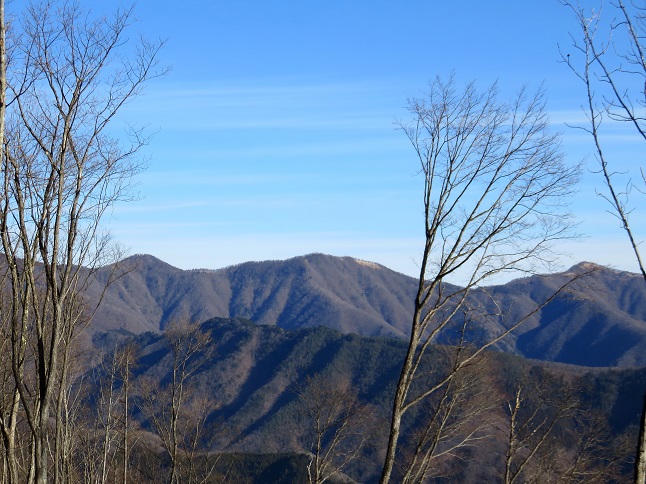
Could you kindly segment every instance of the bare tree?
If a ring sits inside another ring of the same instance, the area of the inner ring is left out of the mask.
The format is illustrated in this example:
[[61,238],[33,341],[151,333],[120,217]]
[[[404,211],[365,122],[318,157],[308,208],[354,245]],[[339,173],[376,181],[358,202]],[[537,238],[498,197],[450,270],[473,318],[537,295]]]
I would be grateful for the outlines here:
[[[418,156],[424,181],[425,244],[420,265],[420,274],[408,347],[394,397],[389,441],[381,479],[382,483],[389,483],[396,458],[403,415],[455,377],[451,374],[438,384],[411,394],[411,386],[429,345],[454,321],[454,316],[461,313],[475,324],[482,324],[485,318],[499,317],[468,307],[468,297],[472,290],[486,282],[493,276],[516,270],[530,272],[551,262],[550,242],[570,236],[571,225],[564,204],[577,179],[578,167],[567,166],[561,157],[559,136],[550,132],[542,92],[530,96],[524,89],[509,103],[499,101],[496,84],[481,93],[472,82],[459,93],[452,77],[445,81],[437,79],[431,84],[427,98],[410,100],[409,107],[414,121],[402,126]],[[498,342],[540,308],[519,319],[505,324],[507,329],[493,336],[476,350],[464,355],[456,370],[469,363],[483,351]],[[447,285],[447,277],[461,275],[467,282],[459,287]]]
[[[215,408],[214,404],[196,397],[195,386],[191,379],[195,374],[211,357],[215,348],[210,335],[197,325],[184,321],[172,323],[166,330],[163,337],[168,353],[170,372],[168,384],[161,387],[150,380],[143,378],[140,391],[142,409],[151,422],[170,460],[169,484],[174,484],[178,482],[200,482],[195,465],[198,454],[197,450],[205,436],[205,426],[207,418]],[[207,465],[211,471],[215,468]]]
[[501,470],[502,482],[509,484],[516,482],[531,483],[595,483],[616,482],[620,479],[624,446],[614,444],[607,423],[590,409],[586,409],[580,399],[576,380],[559,378],[544,369],[535,367],[525,372],[509,389],[503,407],[504,412],[498,429],[505,435],[505,444],[502,452],[504,465]]
[[594,483],[621,482],[627,462],[626,457],[634,447],[628,438],[613,439],[607,421],[586,409],[578,408],[573,419],[577,430],[575,443],[567,449],[560,447],[552,454],[557,458],[550,461],[553,467],[557,467],[556,482],[565,484],[570,483]]
[[80,469],[79,474],[84,476],[85,482],[100,484],[119,481],[127,482],[129,474],[130,442],[130,432],[132,426],[130,396],[132,371],[136,361],[137,347],[133,344],[128,342],[115,349],[94,367],[81,386],[85,392],[84,418],[80,426],[85,430],[81,438],[83,450],[79,453],[82,457],[77,459]]
[[[413,444],[403,460],[401,483],[422,483],[433,477],[446,476],[454,459],[462,459],[464,449],[485,445],[492,437],[492,416],[497,405],[498,399],[495,393],[488,355],[484,354],[466,364],[462,365],[463,358],[460,353],[469,350],[459,347],[437,347],[433,354],[432,370],[434,374],[429,381],[434,382],[440,381],[444,382],[443,386],[421,404],[421,416],[414,424],[412,435]],[[447,379],[446,375],[453,375],[452,379]],[[423,375],[418,372],[418,378],[422,379]]]
[[[586,95],[586,103],[583,107],[589,124],[575,127],[590,134],[594,144],[596,156],[607,192],[599,194],[611,205],[611,213],[617,217],[629,240],[641,273],[646,281],[646,270],[640,256],[637,240],[630,225],[630,208],[628,196],[635,186],[631,177],[624,188],[617,188],[616,178],[621,174],[607,157],[604,147],[604,127],[619,123],[632,127],[636,136],[646,141],[646,118],[643,111],[646,107],[646,63],[644,39],[646,35],[646,7],[619,0],[606,6],[611,10],[607,13],[601,4],[598,10],[586,10],[577,3],[566,1],[561,2],[571,9],[578,23],[580,38],[573,37],[572,47],[576,58],[562,50],[561,57],[571,70],[583,83]],[[642,170],[639,174],[642,182],[644,174]]]
[[365,446],[375,434],[376,420],[373,410],[366,404],[362,404],[348,381],[344,379],[337,380],[319,375],[315,377],[307,377],[304,383],[298,386],[296,390],[307,420],[308,430],[306,434],[307,444],[310,448],[311,458],[307,467],[309,483],[320,484],[327,481],[343,471],[346,466],[359,457]]
[[83,465],[85,482],[90,483],[104,484],[108,478],[108,474],[115,460],[115,450],[117,438],[118,416],[118,395],[119,354],[116,350],[107,358],[94,367],[86,384],[89,386],[88,397],[94,400],[85,406],[86,421],[85,426]]
[[[587,118],[587,125],[574,126],[588,133],[593,141],[596,158],[606,191],[598,193],[609,203],[611,213],[617,218],[628,239],[640,272],[646,283],[646,268],[640,254],[638,238],[630,222],[632,210],[629,196],[636,191],[643,195],[646,185],[646,179],[643,169],[625,172],[616,161],[609,158],[605,136],[605,128],[619,125],[630,128],[637,139],[646,141],[646,46],[646,4],[630,1],[618,0],[604,4],[600,2],[597,9],[583,7],[578,2],[562,0],[562,4],[571,10],[578,25],[576,36],[572,35],[572,53],[560,48],[562,59],[583,84],[586,98],[583,108]],[[645,392],[635,464],[635,482],[642,484],[646,482],[646,396]]]
[[[550,439],[555,428],[561,420],[572,416],[577,406],[577,402],[565,388],[563,394],[555,395],[551,394],[555,385],[542,382],[534,382],[528,389],[526,375],[517,386],[515,393],[506,404],[507,423],[506,427],[507,439],[503,483],[510,484],[517,482],[533,482],[537,480],[533,477],[538,477],[540,482],[548,482],[547,476],[536,470],[532,473],[531,466],[540,456],[539,452],[551,444]],[[556,448],[549,449],[554,452]]]
[[[4,452],[3,457],[4,468],[3,477],[7,475],[7,481],[12,483],[18,480],[15,446],[16,446],[16,430],[19,408],[19,395],[16,387],[11,384],[11,366],[9,356],[9,344],[5,337],[0,345],[0,351],[2,378],[2,406],[0,410],[0,430],[2,434],[2,439]],[[4,0],[0,0],[0,159],[4,159],[6,103],[6,38],[5,5]],[[0,297],[2,301],[1,308],[6,308],[6,294],[2,290],[5,286],[7,272],[3,269],[0,285]],[[3,334],[9,334],[10,326],[6,317],[1,318]],[[7,311],[2,311],[4,316]]]
[[[126,32],[132,17],[132,10],[118,11],[112,16],[94,20],[74,3],[59,6],[46,2],[28,8],[21,22],[16,27],[7,69],[7,105],[0,196],[0,232],[3,260],[7,268],[11,299],[7,307],[10,329],[13,379],[29,426],[32,442],[32,465],[28,480],[43,483],[48,480],[48,425],[51,418],[60,419],[55,404],[66,385],[70,337],[91,317],[93,310],[82,298],[94,269],[110,259],[109,237],[101,233],[100,222],[106,212],[115,202],[129,199],[129,180],[142,168],[135,155],[146,140],[136,131],[131,132],[131,145],[123,149],[106,131],[121,107],[139,92],[144,82],[157,74],[154,67],[161,44],[142,41],[129,58]],[[61,471],[57,462],[53,471]]]

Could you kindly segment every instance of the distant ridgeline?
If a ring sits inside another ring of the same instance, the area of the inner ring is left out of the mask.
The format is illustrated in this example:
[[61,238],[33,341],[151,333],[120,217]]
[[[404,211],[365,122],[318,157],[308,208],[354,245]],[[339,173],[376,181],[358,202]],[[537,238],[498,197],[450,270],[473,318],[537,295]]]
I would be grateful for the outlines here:
[[[147,331],[161,331],[173,320],[205,321],[214,317],[246,318],[258,324],[275,325],[285,329],[324,326],[349,334],[397,337],[405,336],[411,319],[416,280],[376,264],[351,258],[313,254],[282,261],[251,262],[215,271],[183,271],[147,255],[134,256],[121,262],[125,274],[110,285],[90,329],[92,333],[115,330],[136,334]],[[557,298],[530,318],[518,329],[496,347],[500,350],[530,358],[588,366],[613,367],[646,366],[646,289],[642,280],[634,274],[582,263],[565,273],[521,278],[505,284],[471,292],[468,306],[486,309],[494,299],[508,318],[482,318],[468,328],[467,337],[477,342],[503,332],[506,324],[531,311],[562,284],[569,273],[596,269],[570,286]],[[448,329],[437,341],[447,343],[455,342],[456,333]],[[107,280],[108,266],[97,275],[98,280]],[[89,294],[98,297],[100,283]]]

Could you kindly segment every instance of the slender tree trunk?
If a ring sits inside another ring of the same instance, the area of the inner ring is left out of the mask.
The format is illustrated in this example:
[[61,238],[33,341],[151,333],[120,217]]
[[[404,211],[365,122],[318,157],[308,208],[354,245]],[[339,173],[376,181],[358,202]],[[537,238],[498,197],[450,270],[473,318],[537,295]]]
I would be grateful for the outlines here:
[[112,431],[112,418],[113,380],[110,383],[110,390],[108,402],[108,407],[106,419],[106,424],[104,429],[102,458],[101,467],[101,478],[100,480],[101,484],[105,484],[107,481],[107,466],[108,462],[111,438],[110,436]]
[[[3,164],[5,155],[4,143],[6,100],[6,47],[5,42],[6,38],[5,31],[5,4],[4,0],[0,0],[0,167]],[[17,482],[17,471],[15,451],[15,414],[17,411],[19,403],[19,394],[14,389],[14,396],[9,425],[5,428],[3,421],[3,437],[5,448],[5,457],[7,466],[6,471],[6,476],[3,476],[3,480],[7,479],[10,484]]]
[[123,443],[123,484],[127,484],[128,460],[129,456],[128,439],[128,404],[129,384],[130,358],[131,352],[128,348],[124,354],[125,364],[123,384],[124,400],[124,420]]
[[35,482],[36,478],[35,477],[35,471],[36,467],[35,462],[36,447],[35,440],[31,435],[30,450],[30,464],[28,474],[27,483],[31,484]]
[[[35,440],[35,470],[36,484],[46,484],[48,480],[48,456],[47,427],[50,415],[50,410],[52,402],[52,373],[57,372],[57,353],[59,348],[58,341],[52,341],[50,346],[43,343],[43,338],[39,338],[38,348],[39,368],[40,390],[39,394],[36,431],[33,437]],[[48,352],[50,356],[50,361],[46,364],[46,358]],[[53,333],[52,338],[56,338],[55,329],[51,329]]]
[[67,417],[63,415],[67,397],[66,393],[68,362],[68,348],[66,347],[64,351],[64,358],[62,363],[60,384],[58,389],[56,419],[56,438],[54,444],[54,454],[55,458],[54,475],[54,482],[58,483],[63,481],[63,472],[68,456],[66,450],[70,436],[65,428],[68,422]]
[[4,0],[0,0],[0,158],[4,158],[4,141],[5,123],[6,101],[6,47],[5,42],[6,38],[5,19],[5,4]]
[[176,398],[177,393],[176,386],[176,370],[173,371],[173,386],[171,404],[172,405],[171,412],[171,426],[170,430],[171,448],[169,449],[171,454],[171,472],[169,482],[171,484],[177,484],[177,470],[178,440],[177,442],[178,435],[177,428],[178,412],[181,405],[181,396]]
[[[406,398],[408,394],[414,371],[413,369],[416,351],[422,335],[419,330],[425,301],[424,295],[426,290],[425,281],[427,267],[430,250],[430,245],[427,239],[422,260],[415,303],[415,307],[411,329],[411,333],[407,353],[402,368],[396,389],[396,393],[394,398],[388,444],[380,484],[386,484],[390,482],[391,477],[394,466],[399,437],[401,430],[401,423],[405,409]],[[429,206],[425,199],[426,231],[427,235],[429,231],[428,223]]]
[[395,461],[397,447],[397,443],[401,429],[401,422],[403,415],[403,410],[409,386],[410,377],[414,359],[415,351],[419,342],[415,335],[415,330],[413,329],[406,357],[401,371],[394,398],[388,446],[380,483],[383,484],[390,482],[391,477]]
[[35,480],[36,484],[47,484],[47,449],[45,436],[45,432],[43,431],[37,434],[34,438],[35,442],[34,462]]
[[645,392],[640,423],[640,429],[634,473],[635,483],[638,484],[644,484],[646,481],[646,411],[646,394]]
[[3,481],[7,482],[11,484],[19,482],[18,477],[16,449],[16,426],[20,400],[18,392],[14,388],[12,404],[9,413],[6,417],[6,421],[1,422],[2,435],[5,451],[6,473],[3,477]]

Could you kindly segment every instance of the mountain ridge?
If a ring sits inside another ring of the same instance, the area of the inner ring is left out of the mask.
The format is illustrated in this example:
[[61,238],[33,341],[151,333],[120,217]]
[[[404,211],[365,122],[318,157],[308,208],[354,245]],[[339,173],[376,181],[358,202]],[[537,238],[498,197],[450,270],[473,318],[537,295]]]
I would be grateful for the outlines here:
[[[249,319],[258,324],[275,325],[285,329],[324,326],[343,332],[369,336],[404,337],[410,324],[418,280],[378,264],[350,257],[309,254],[281,261],[248,262],[215,270],[182,270],[149,255],[136,255],[119,262],[124,272],[106,291],[91,327],[92,332],[125,330],[134,333],[163,331],[172,320],[200,322],[216,317]],[[495,300],[509,317],[483,320],[477,327],[480,338],[488,338],[504,330],[509,321],[517,320],[563,285],[571,275],[589,272],[534,315],[497,348],[525,357],[589,366],[646,366],[646,285],[637,274],[629,273],[583,261],[561,273],[523,277],[506,283],[474,290],[469,297],[472,304],[485,308]],[[104,282],[111,267],[100,270],[96,278]]]

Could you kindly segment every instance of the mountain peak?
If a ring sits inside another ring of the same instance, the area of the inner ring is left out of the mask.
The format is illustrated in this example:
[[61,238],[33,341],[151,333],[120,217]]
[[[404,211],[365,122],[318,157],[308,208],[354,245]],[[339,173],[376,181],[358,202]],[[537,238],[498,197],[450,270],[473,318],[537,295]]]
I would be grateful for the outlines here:
[[636,276],[641,277],[641,275],[632,271],[622,270],[611,267],[606,266],[591,262],[583,261],[576,264],[569,269],[566,273],[573,274],[580,274],[588,272],[598,272],[602,271],[607,274],[621,275],[630,276]]
[[586,272],[603,269],[607,269],[606,267],[592,262],[585,261],[581,261],[573,266],[565,272],[571,273],[575,273]]
[[376,269],[381,269],[384,267],[379,264],[374,262],[355,258],[354,261],[360,265]]
[[119,264],[124,264],[130,266],[141,268],[142,267],[163,267],[167,269],[182,270],[152,255],[146,254],[135,254],[122,260]]

